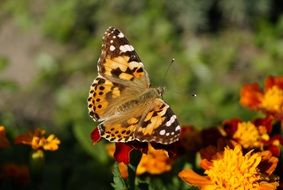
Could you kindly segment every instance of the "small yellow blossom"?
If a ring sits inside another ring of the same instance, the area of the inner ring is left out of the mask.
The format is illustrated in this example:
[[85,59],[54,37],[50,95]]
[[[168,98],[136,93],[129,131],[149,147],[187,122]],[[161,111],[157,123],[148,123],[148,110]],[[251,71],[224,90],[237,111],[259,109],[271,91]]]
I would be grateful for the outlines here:
[[45,150],[54,151],[58,149],[59,148],[60,140],[53,134],[49,135],[47,138],[45,137],[46,131],[41,129],[36,129],[32,132],[29,132],[25,134],[18,136],[15,141],[16,144],[26,144],[31,145],[31,147],[35,150],[41,149]]

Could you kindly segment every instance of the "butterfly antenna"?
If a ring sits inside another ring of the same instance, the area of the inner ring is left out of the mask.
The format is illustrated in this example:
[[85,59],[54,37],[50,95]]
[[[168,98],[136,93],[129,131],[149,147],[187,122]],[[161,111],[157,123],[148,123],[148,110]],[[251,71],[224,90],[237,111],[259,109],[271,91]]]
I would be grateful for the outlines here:
[[173,57],[169,65],[168,66],[166,71],[163,76],[162,81],[162,86],[164,86],[165,80],[166,77],[171,66],[175,61],[175,60]]

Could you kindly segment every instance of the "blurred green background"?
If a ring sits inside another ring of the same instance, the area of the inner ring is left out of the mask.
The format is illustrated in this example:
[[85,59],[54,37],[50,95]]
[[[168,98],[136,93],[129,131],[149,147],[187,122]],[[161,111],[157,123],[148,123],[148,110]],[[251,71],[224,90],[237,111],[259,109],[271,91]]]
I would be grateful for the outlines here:
[[[198,128],[202,128],[219,125],[224,119],[239,117],[245,120],[256,116],[239,105],[239,94],[242,84],[250,82],[258,82],[263,84],[264,78],[270,75],[283,75],[283,2],[279,0],[209,0],[149,1],[141,0],[137,1],[125,0],[121,1],[109,0],[26,0],[1,0],[0,5],[0,124],[5,126],[11,139],[29,129],[39,127],[56,134],[61,140],[60,150],[46,154],[46,163],[40,185],[43,189],[111,189],[112,174],[111,173],[113,160],[108,157],[103,142],[93,147],[90,140],[90,132],[97,126],[88,115],[87,102],[89,87],[97,74],[96,65],[100,53],[102,35],[109,26],[114,26],[122,30],[139,54],[150,76],[152,86],[166,86],[165,98],[177,115],[181,124],[191,124]],[[16,150],[9,150],[0,160],[9,159],[19,163],[24,162],[23,154]],[[176,59],[165,77],[163,77],[172,58]],[[160,189],[174,189],[171,185],[164,186],[160,183]],[[180,183],[175,175],[175,183]]]

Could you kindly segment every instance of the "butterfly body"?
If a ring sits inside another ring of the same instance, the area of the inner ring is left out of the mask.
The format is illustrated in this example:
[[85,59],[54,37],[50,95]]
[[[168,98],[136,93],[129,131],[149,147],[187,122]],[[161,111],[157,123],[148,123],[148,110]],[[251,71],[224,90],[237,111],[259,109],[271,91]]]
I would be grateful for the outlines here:
[[90,116],[96,121],[102,121],[98,126],[100,135],[108,140],[112,142],[127,142],[131,141],[154,142],[165,144],[170,144],[178,140],[180,132],[180,128],[176,116],[168,105],[161,99],[164,89],[163,87],[151,88],[148,75],[139,57],[122,32],[115,28],[108,28],[103,37],[102,52],[98,62],[98,75],[91,86],[88,101],[88,107]]

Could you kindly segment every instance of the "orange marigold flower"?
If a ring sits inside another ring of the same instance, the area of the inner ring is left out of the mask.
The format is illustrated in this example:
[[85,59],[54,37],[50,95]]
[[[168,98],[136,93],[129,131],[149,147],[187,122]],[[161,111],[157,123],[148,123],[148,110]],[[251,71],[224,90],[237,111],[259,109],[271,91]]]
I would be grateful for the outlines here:
[[242,151],[241,146],[237,145],[234,149],[226,148],[222,154],[218,154],[217,158],[213,159],[209,164],[209,160],[202,166],[206,166],[205,171],[206,176],[202,176],[196,173],[190,169],[185,169],[179,173],[179,177],[187,183],[191,185],[197,186],[201,189],[212,190],[221,189],[245,189],[249,190],[274,189],[279,186],[278,178],[271,179],[271,176],[266,176],[267,172],[262,171],[259,167],[262,162],[264,158],[261,153],[254,153],[251,151],[244,155]]
[[[171,170],[171,163],[172,163],[168,155],[167,151],[159,149],[155,149],[150,145],[152,144],[148,144],[148,147],[147,152],[143,153],[140,161],[137,167],[136,174],[140,175],[146,172],[154,175],[161,174],[163,173]],[[127,166],[128,165],[123,162],[119,162],[119,167],[120,173],[123,178],[127,178],[128,177]],[[107,150],[107,151],[110,156],[114,157],[115,152],[116,152],[114,144],[109,144],[106,146]],[[116,148],[117,150],[117,145]]]
[[265,81],[264,91],[261,91],[256,83],[244,85],[241,90],[241,96],[240,103],[244,106],[250,107],[252,109],[257,109],[269,114],[271,114],[281,119],[283,118],[283,76],[276,77],[270,76]]
[[154,149],[149,143],[147,154],[143,153],[141,160],[137,168],[137,175],[143,174],[143,173],[147,172],[151,174],[161,174],[165,172],[170,171],[172,167],[171,165],[171,161],[167,152],[168,151],[163,150],[159,149],[161,150]]
[[269,136],[266,132],[262,134],[260,133],[260,129],[265,127],[256,127],[252,122],[248,121],[249,122],[242,122],[238,123],[238,125],[237,129],[233,135],[233,138],[245,148],[257,147],[262,148],[263,146],[262,140],[269,140]]
[[5,127],[0,125],[0,148],[6,148],[10,146],[10,144],[6,136],[6,132]]
[[[217,139],[219,146],[219,139],[224,138],[225,136],[225,140],[229,140],[232,145],[238,144],[242,145],[244,149],[250,150],[255,148],[259,151],[267,150],[271,151],[273,156],[279,157],[280,153],[280,149],[283,143],[283,138],[281,135],[277,135],[272,133],[273,127],[272,125],[273,119],[270,115],[268,117],[257,119],[250,121],[245,122],[238,119],[233,119],[225,121],[223,125],[219,130],[223,136]],[[232,147],[234,146],[229,146]]]
[[31,145],[31,147],[35,150],[41,149],[45,150],[54,151],[58,149],[59,148],[60,140],[53,134],[49,135],[46,139],[45,133],[46,135],[46,131],[42,129],[35,129],[32,133],[31,131],[25,134],[23,134],[17,137],[15,141],[16,144],[24,144]]
[[243,105],[252,108],[252,109],[257,108],[260,103],[262,99],[263,94],[261,92],[257,83],[251,83],[253,84],[248,84],[243,86],[240,93],[240,98],[241,96],[240,103]]

